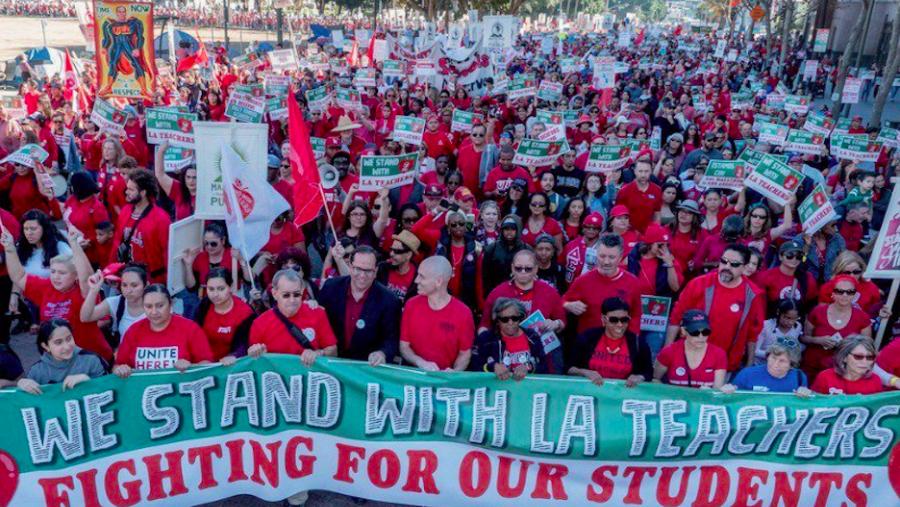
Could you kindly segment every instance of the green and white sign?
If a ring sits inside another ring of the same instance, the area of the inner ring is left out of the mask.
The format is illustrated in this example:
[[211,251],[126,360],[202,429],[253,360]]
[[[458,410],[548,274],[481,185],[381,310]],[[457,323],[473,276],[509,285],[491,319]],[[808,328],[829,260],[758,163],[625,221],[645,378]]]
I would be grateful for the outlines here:
[[102,131],[111,133],[117,136],[124,136],[125,132],[124,128],[128,117],[128,113],[121,111],[105,100],[98,98],[94,101],[94,104],[90,118],[93,123]]
[[642,312],[640,327],[641,331],[656,332],[666,332],[668,327],[668,322],[672,304],[671,298],[651,295],[641,295]]
[[563,58],[559,60],[560,69],[563,74],[566,74],[578,72],[581,70],[582,66],[580,59],[572,57],[568,58]]
[[784,151],[792,152],[815,155],[820,155],[824,154],[825,148],[824,142],[826,137],[821,134],[815,133],[805,130],[791,129],[786,140],[784,147]]
[[426,122],[424,119],[410,116],[396,116],[394,124],[394,128],[392,136],[395,141],[417,146],[421,146]]
[[733,109],[744,110],[750,109],[754,103],[754,98],[751,92],[740,92],[732,95],[731,104]]
[[277,97],[271,97],[266,99],[266,112],[271,121],[280,121],[288,119],[287,97],[283,96],[279,96]]
[[466,111],[459,109],[454,109],[451,122],[451,131],[456,132],[462,132],[469,133],[472,129],[473,123],[476,118],[483,119],[483,115]]
[[355,87],[377,87],[377,71],[373,68],[358,68],[353,79]]
[[869,136],[865,134],[838,134],[831,137],[831,154],[838,158],[851,160],[859,162],[863,161],[872,162],[876,162],[880,153],[883,143],[877,140],[873,141],[869,141]]
[[360,170],[359,189],[363,191],[375,191],[403,186],[414,182],[416,176],[418,163],[418,152],[394,156],[363,156],[360,160]]
[[815,29],[815,35],[813,47],[813,52],[818,53],[823,53],[827,51],[827,47],[830,33],[830,29],[827,28]]
[[749,173],[745,181],[746,186],[757,191],[780,205],[785,205],[798,188],[804,177],[803,173],[795,170],[786,164],[771,156],[765,155],[753,171]]
[[746,162],[739,160],[710,160],[706,170],[700,182],[700,187],[705,189],[716,188],[739,191],[744,188],[744,180],[747,169]]
[[167,139],[171,146],[194,148],[193,122],[198,120],[196,114],[185,113],[155,108],[147,109],[146,116],[147,142],[151,144],[160,144]]
[[558,102],[561,98],[563,90],[563,84],[546,80],[542,80],[539,87],[537,95],[538,98],[549,102]]
[[788,113],[805,114],[809,111],[810,98],[807,96],[803,96],[791,94],[785,95],[784,108]]
[[382,73],[384,77],[401,77],[405,76],[406,72],[406,67],[403,61],[396,60],[392,60],[388,59],[383,61]]
[[808,114],[802,129],[827,137],[831,135],[831,132],[834,127],[834,120],[823,113],[819,112],[813,112]]
[[13,163],[35,169],[34,159],[37,158],[42,165],[49,158],[49,153],[38,144],[31,143],[22,146],[14,152],[8,155],[0,161],[0,164]]
[[237,56],[231,59],[232,64],[243,70],[250,70],[255,69],[264,63],[255,52]]
[[274,50],[267,53],[271,68],[276,71],[294,70],[298,68],[298,63],[295,50],[292,48],[288,48],[288,49]]
[[512,163],[528,167],[540,167],[554,164],[561,154],[567,153],[570,149],[568,144],[565,140],[557,141],[544,141],[526,138],[521,141],[518,146]]
[[534,96],[536,92],[535,81],[534,76],[530,74],[526,75],[522,75],[518,75],[509,83],[507,95],[509,99],[514,100],[521,98]]
[[336,88],[335,93],[335,101],[338,106],[349,111],[358,111],[362,109],[361,99],[361,95],[358,90],[350,88]]
[[586,165],[585,170],[589,172],[610,172],[624,167],[628,162],[631,151],[630,147],[626,145],[607,145],[594,143],[590,147],[589,157]]
[[235,88],[230,95],[226,103],[226,107],[225,116],[241,122],[250,123],[258,123],[262,122],[266,107],[266,100],[261,88],[257,91],[256,89],[250,90],[243,90]]
[[757,123],[759,130],[759,142],[767,143],[776,146],[783,146],[786,140],[788,134],[789,126],[772,123]]
[[327,87],[323,86],[309,89],[305,91],[305,95],[310,112],[324,112],[328,108],[331,98],[329,93]]
[[790,394],[741,392],[726,396],[712,389],[692,389],[646,382],[630,388],[610,378],[600,387],[583,378],[528,375],[525,381],[498,380],[494,374],[470,372],[431,372],[396,366],[371,367],[362,362],[321,357],[308,369],[294,355],[267,354],[258,359],[245,357],[230,367],[207,365],[181,373],[171,370],[141,372],[123,380],[110,375],[64,390],[58,385],[44,387],[41,397],[9,388],[0,394],[0,416],[6,423],[0,437],[0,498],[9,506],[199,505],[242,494],[277,502],[299,491],[321,489],[384,502],[428,506],[514,507],[660,505],[672,507],[723,505],[846,505],[895,506],[899,503],[897,474],[900,393],[800,397]]
[[825,189],[821,184],[817,184],[810,194],[798,207],[798,212],[802,226],[802,230],[804,234],[812,235],[828,223],[837,218],[837,214],[831,202]]
[[290,76],[284,76],[273,74],[267,74],[264,78],[264,91],[267,96],[280,96],[285,95],[289,92],[291,80]]
[[9,119],[18,120],[25,118],[27,115],[27,109],[25,105],[23,97],[22,97],[17,94],[13,95],[5,94],[0,96],[0,102]]
[[169,147],[164,154],[164,170],[167,172],[177,172],[194,163],[194,150],[188,148],[178,147]]
[[880,131],[878,136],[876,140],[880,142],[885,146],[892,148],[900,148],[900,130],[892,128],[883,127]]
[[319,159],[325,156],[325,139],[317,137],[310,137],[310,141],[313,153],[315,158]]

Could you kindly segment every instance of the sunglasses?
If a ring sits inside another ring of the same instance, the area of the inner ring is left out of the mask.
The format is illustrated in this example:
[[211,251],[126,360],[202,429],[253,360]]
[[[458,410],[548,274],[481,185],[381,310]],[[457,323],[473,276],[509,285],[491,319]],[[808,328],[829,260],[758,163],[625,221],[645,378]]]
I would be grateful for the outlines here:
[[545,208],[547,204],[543,203],[533,202],[531,204],[530,202],[530,207],[535,208]]
[[448,228],[463,228],[465,227],[465,223],[463,222],[450,222],[452,223],[448,223]]
[[844,295],[853,295],[857,293],[857,289],[833,289],[833,294]]
[[791,260],[796,259],[801,257],[802,256],[798,253],[794,252],[789,252],[782,254],[783,258],[787,260]]
[[873,354],[861,354],[851,353],[850,356],[859,361],[874,361],[875,359],[875,355]]
[[723,258],[719,261],[720,265],[727,265],[733,268],[738,268],[744,265],[745,264],[741,261],[730,261]]
[[689,335],[694,336],[702,336],[709,337],[712,333],[711,329],[706,328],[708,329],[702,329],[695,331],[687,331]]
[[513,322],[518,323],[522,321],[523,317],[517,315],[515,316],[498,316],[497,318],[498,322],[503,323],[508,323]]
[[864,271],[860,269],[856,269],[854,270],[846,270],[841,273],[841,274],[854,275],[861,275]]
[[751,218],[755,218],[757,219],[764,220],[768,218],[768,216],[767,215],[751,214]]
[[534,266],[515,266],[514,265],[513,270],[518,273],[526,273],[530,272],[534,270]]
[[627,324],[630,322],[631,318],[630,316],[626,316],[622,317],[606,317],[606,318],[610,324]]
[[484,134],[478,134],[473,133],[472,132],[471,137],[481,138],[484,137]]
[[304,292],[300,291],[295,291],[293,292],[282,292],[281,294],[283,298],[293,299],[294,298],[298,298],[296,299],[302,298]]
[[217,247],[221,244],[217,241],[205,241],[204,244],[208,247]]
[[390,251],[393,254],[398,255],[402,255],[410,252],[412,250],[401,248],[391,248]]
[[418,220],[417,218],[413,217],[402,218],[402,222],[406,224],[413,224],[417,222]]

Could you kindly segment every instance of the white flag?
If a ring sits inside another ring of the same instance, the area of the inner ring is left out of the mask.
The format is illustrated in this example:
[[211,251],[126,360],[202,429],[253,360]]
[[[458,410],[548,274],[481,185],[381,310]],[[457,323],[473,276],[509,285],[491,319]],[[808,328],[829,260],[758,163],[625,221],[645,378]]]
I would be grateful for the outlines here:
[[270,227],[275,218],[291,208],[288,203],[267,181],[265,172],[252,172],[249,166],[228,143],[221,147],[221,163],[226,211],[226,223],[231,244],[239,249],[244,259],[250,259],[259,252],[269,239]]

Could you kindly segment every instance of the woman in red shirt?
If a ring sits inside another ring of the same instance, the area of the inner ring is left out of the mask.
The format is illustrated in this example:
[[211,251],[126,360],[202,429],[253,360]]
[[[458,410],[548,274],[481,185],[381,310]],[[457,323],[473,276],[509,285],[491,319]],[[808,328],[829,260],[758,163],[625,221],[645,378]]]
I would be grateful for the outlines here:
[[84,237],[89,243],[84,247],[89,259],[93,265],[100,266],[106,263],[109,257],[100,257],[97,245],[97,237],[96,232],[98,224],[111,221],[108,213],[97,195],[99,190],[92,176],[85,172],[75,172],[70,179],[70,184],[72,188],[72,193],[65,202],[66,210],[64,214],[68,222],[84,235]]
[[246,354],[250,326],[256,315],[249,305],[234,295],[232,290],[233,280],[231,273],[228,269],[218,267],[210,270],[205,280],[206,286],[206,295],[200,304],[197,320],[208,338],[214,361],[219,361],[224,365],[234,364],[235,358]]
[[710,388],[719,389],[724,385],[727,366],[726,354],[720,347],[708,343],[708,339],[712,332],[706,315],[701,310],[687,310],[682,317],[680,333],[683,338],[663,348],[657,357],[654,367],[654,381],[659,381],[666,375],[669,384],[698,388]]
[[680,264],[689,272],[693,270],[693,259],[699,247],[701,239],[700,228],[700,209],[695,200],[684,200],[676,207],[676,220],[671,224],[672,236],[670,243],[670,250]]
[[127,378],[133,370],[149,370],[174,368],[185,372],[190,365],[207,363],[212,360],[212,353],[207,337],[199,326],[194,322],[172,313],[171,297],[163,284],[153,284],[144,289],[143,302],[146,318],[134,323],[125,334],[116,355],[113,373],[122,378]]
[[630,308],[627,302],[616,296],[603,301],[601,308],[603,327],[589,329],[578,335],[576,342],[573,365],[568,371],[569,375],[583,376],[596,385],[602,385],[605,378],[626,380],[625,385],[631,387],[652,379],[652,366],[649,347],[642,338],[628,331],[630,319]]
[[43,167],[36,159],[34,162],[36,169],[16,163],[13,171],[8,171],[7,167],[0,166],[0,172],[5,172],[0,178],[0,193],[6,194],[10,204],[10,210],[16,218],[22,217],[24,213],[32,209],[37,209],[57,219],[61,218],[61,213],[59,202],[54,198],[53,189],[46,185],[40,184],[38,173],[46,172]]
[[[201,251],[193,250],[187,251],[182,259],[185,264],[185,287],[192,290],[200,286],[200,294],[201,298],[205,287],[203,283],[211,269],[219,267],[235,272],[240,268],[249,280],[249,268],[242,262],[236,249],[230,248],[227,244],[226,230],[220,223],[210,222],[205,226],[203,240],[203,247]],[[235,281],[240,285],[240,279]]]
[[875,363],[876,353],[872,340],[869,336],[855,335],[846,338],[841,345],[834,357],[834,367],[823,371],[817,376],[811,387],[813,391],[824,394],[870,394],[883,392],[882,380],[872,372]]
[[832,354],[834,348],[838,347],[844,340],[852,335],[872,336],[871,322],[867,313],[852,304],[858,293],[858,282],[851,275],[839,275],[833,279],[832,303],[819,305],[811,311],[806,320],[804,336],[799,339],[807,345],[800,365],[810,379],[821,371],[833,366]]
[[[841,275],[848,275],[857,280],[857,295],[854,299],[854,305],[859,307],[873,317],[889,310],[882,302],[880,290],[877,285],[869,280],[862,279],[862,275],[865,271],[866,263],[856,251],[845,250],[835,258],[832,268],[832,278]],[[831,301],[835,281],[831,280],[823,285],[819,293],[819,303],[826,303]]]
[[207,96],[207,106],[206,104],[208,120],[209,121],[219,122],[228,120],[224,116],[225,110],[226,108],[221,95],[217,90],[209,90]]
[[197,170],[195,166],[189,166],[180,171],[177,178],[173,178],[165,172],[164,155],[169,146],[168,141],[164,141],[157,149],[155,155],[154,173],[161,188],[173,202],[175,206],[175,220],[178,221],[193,215],[196,204],[197,182]]
[[528,205],[523,222],[522,240],[529,245],[534,246],[537,236],[542,233],[546,233],[553,237],[558,251],[562,251],[563,239],[563,231],[559,223],[554,219],[548,216],[549,200],[548,196],[542,192],[537,192],[528,197]]

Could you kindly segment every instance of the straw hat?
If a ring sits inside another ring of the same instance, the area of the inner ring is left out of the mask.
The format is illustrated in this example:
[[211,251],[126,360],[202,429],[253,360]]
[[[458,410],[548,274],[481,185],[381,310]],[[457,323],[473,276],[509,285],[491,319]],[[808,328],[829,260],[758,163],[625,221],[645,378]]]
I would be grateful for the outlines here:
[[337,126],[332,129],[332,132],[341,132],[349,130],[353,130],[361,127],[362,125],[355,123],[346,115],[342,115],[339,119]]

